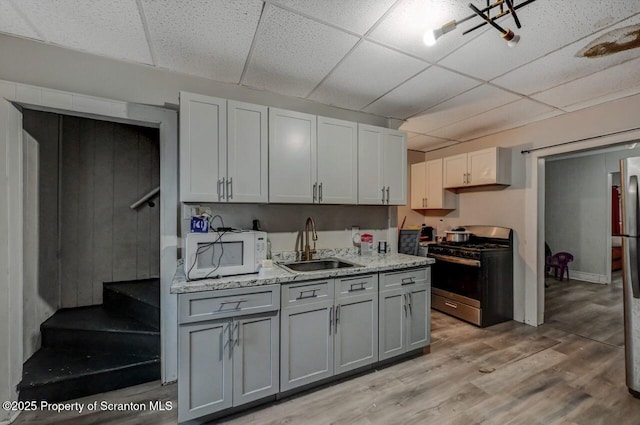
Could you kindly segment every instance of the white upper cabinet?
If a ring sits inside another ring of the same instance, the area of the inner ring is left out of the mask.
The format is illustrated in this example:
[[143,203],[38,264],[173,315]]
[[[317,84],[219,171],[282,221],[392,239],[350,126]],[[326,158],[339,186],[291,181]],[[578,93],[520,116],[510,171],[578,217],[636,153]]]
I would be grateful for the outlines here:
[[275,203],[314,203],[314,185],[316,181],[316,160],[317,155],[316,134],[316,116],[308,114],[274,108],[269,108],[269,201]]
[[185,92],[180,92],[180,198],[182,202],[268,202],[267,163],[267,107],[232,101]]
[[315,202],[326,204],[357,204],[358,179],[357,168],[358,164],[357,157],[358,153],[357,142],[357,124],[353,122],[338,120],[319,116],[317,123],[318,127],[317,152],[317,164],[316,193]]
[[256,105],[228,100],[228,127],[227,166],[227,186],[226,197],[229,202],[257,202],[264,203],[268,202],[268,110],[266,106]]
[[455,209],[455,194],[443,189],[443,159],[436,159],[425,162],[412,165],[411,172],[411,208],[424,210],[427,209]]
[[367,125],[358,124],[358,204],[366,204],[405,205],[407,200],[407,165],[406,134],[400,131]]
[[411,209],[425,209],[426,183],[426,165],[425,161],[420,163],[411,164]]
[[227,123],[226,110],[226,100],[185,92],[180,92],[180,199],[184,202],[219,202],[220,178],[226,174],[226,127]]
[[510,184],[511,168],[511,154],[510,149],[495,147],[485,149],[464,154],[444,158],[444,187],[452,189],[477,186],[507,186]]

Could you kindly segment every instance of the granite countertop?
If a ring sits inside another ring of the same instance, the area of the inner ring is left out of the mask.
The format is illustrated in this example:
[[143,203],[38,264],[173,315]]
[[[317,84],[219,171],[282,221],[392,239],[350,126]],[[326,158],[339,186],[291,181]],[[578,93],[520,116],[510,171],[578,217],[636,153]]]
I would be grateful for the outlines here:
[[[337,255],[333,254],[329,256],[357,264],[355,267],[338,269],[322,270],[311,272],[291,272],[275,264],[271,270],[265,270],[264,274],[253,274],[232,276],[210,279],[187,281],[181,261],[178,262],[178,267],[171,288],[171,293],[186,293],[246,287],[293,282],[343,276],[363,274],[402,269],[429,265],[434,263],[435,259],[402,254],[380,254],[374,253],[369,256],[361,256],[357,254],[347,253]],[[326,258],[325,255],[318,258]]]

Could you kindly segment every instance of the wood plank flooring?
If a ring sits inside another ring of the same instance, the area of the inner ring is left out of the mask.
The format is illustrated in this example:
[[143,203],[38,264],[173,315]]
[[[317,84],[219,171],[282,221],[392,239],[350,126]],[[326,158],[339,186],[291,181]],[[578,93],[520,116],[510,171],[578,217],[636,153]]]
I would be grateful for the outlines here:
[[[607,286],[564,281],[551,284],[547,296],[549,323],[537,328],[512,322],[481,329],[432,310],[432,338],[431,353],[348,380],[217,421],[227,425],[326,424],[428,424],[432,425],[515,424],[597,424],[640,425],[640,402],[629,395],[624,380],[624,352],[614,331],[604,330],[592,323],[593,331],[582,323],[612,320],[618,315],[589,317],[590,313],[599,315],[618,308]],[[161,386],[156,382],[90,397],[86,401],[109,399],[123,402],[153,400],[173,400],[174,409],[169,412],[116,413],[112,412],[49,414],[38,412],[23,413],[17,420],[17,424],[167,424],[176,422],[176,385]],[[584,307],[591,304],[604,307]]]

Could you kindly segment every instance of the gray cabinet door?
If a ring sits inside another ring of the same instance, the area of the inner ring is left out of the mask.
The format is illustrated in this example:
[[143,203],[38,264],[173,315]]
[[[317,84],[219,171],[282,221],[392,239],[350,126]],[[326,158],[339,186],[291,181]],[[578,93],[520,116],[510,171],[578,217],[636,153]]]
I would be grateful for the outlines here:
[[329,377],[333,375],[334,340],[333,317],[334,306],[333,299],[325,301],[281,309],[281,360],[280,371],[281,375],[280,384],[281,391],[285,391]]
[[406,352],[406,330],[405,328],[407,319],[406,290],[402,288],[380,292],[379,297],[379,360],[387,359]]
[[179,329],[179,374],[180,378],[178,382],[178,420],[182,422],[216,412],[232,406],[232,389],[231,340],[230,335],[232,324],[231,320],[225,320],[200,324],[181,325]]
[[371,364],[378,360],[378,294],[371,293],[347,297],[336,301],[335,312],[335,331],[334,335],[335,343],[334,372],[337,374]]
[[425,285],[419,285],[419,286],[408,288],[407,292],[408,300],[407,333],[407,351],[420,348],[429,344],[430,340],[430,287]]
[[233,325],[234,338],[233,357],[233,405],[238,406],[277,393],[279,389],[279,314],[275,312],[271,315],[264,315],[248,318],[235,318]]

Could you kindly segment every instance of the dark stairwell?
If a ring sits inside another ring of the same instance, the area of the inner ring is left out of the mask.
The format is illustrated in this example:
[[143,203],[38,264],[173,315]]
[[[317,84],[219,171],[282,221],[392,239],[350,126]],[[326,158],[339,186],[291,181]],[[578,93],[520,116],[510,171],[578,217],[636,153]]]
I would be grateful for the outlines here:
[[20,400],[43,400],[54,402],[77,398],[160,379],[160,332],[159,279],[149,279],[140,281],[103,283],[103,304],[95,306],[61,309],[41,325],[42,347],[24,363],[22,382],[18,385]]

